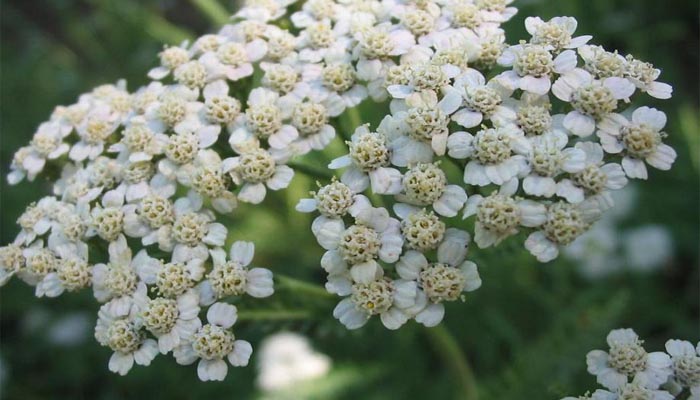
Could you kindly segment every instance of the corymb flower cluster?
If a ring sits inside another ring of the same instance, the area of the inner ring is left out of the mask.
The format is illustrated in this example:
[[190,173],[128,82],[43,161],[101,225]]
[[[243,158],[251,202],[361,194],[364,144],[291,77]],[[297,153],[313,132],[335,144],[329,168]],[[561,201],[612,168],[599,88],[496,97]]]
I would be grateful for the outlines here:
[[687,341],[674,339],[666,341],[665,352],[647,352],[644,347],[644,343],[632,329],[617,329],[610,332],[607,337],[608,351],[594,350],[588,353],[586,359],[588,372],[596,377],[598,383],[607,389],[599,389],[592,393],[579,397],[567,397],[561,400],[592,399],[590,400],[635,400],[639,399],[660,400],[672,400],[678,398],[697,399],[700,395],[700,343],[696,346]]
[[[328,168],[342,172],[298,204],[298,211],[318,213],[310,229],[326,252],[319,263],[328,274],[326,290],[343,298],[332,314],[346,326],[355,330],[377,315],[388,329],[396,329],[411,319],[430,327],[442,321],[445,302],[458,300],[482,285],[476,264],[467,258],[472,239],[479,249],[492,247],[523,230],[528,234],[523,246],[542,263],[555,259],[561,249],[585,232],[613,204],[610,191],[623,188],[630,179],[647,179],[647,166],[667,171],[677,155],[664,141],[666,117],[662,111],[634,104],[645,95],[661,99],[670,98],[672,87],[657,81],[660,71],[651,64],[589,44],[591,36],[576,36],[575,18],[526,19],[527,39],[510,46],[501,25],[517,13],[510,0],[267,0],[251,0],[217,33],[162,50],[159,65],[148,73],[153,82],[129,93],[124,82],[97,87],[74,104],[56,108],[50,119],[40,125],[29,144],[16,151],[8,178],[11,185],[45,174],[53,183],[53,193],[30,205],[18,220],[21,231],[13,243],[0,248],[0,278],[3,284],[14,275],[36,288],[36,296],[54,296],[90,287],[101,306],[94,337],[114,351],[108,368],[123,375],[135,364],[148,365],[157,354],[172,354],[179,364],[197,363],[201,380],[224,380],[228,365],[245,366],[253,348],[232,334],[238,310],[223,300],[231,296],[269,297],[274,291],[271,271],[252,267],[253,243],[232,242],[219,216],[235,212],[239,202],[261,204],[269,191],[285,190],[295,173],[289,162],[312,151],[321,151],[341,134],[346,137],[347,154],[332,161]],[[361,102],[383,104],[388,113],[375,127],[361,119],[357,127],[339,124],[339,115],[356,113]],[[448,170],[460,170],[458,180]]]

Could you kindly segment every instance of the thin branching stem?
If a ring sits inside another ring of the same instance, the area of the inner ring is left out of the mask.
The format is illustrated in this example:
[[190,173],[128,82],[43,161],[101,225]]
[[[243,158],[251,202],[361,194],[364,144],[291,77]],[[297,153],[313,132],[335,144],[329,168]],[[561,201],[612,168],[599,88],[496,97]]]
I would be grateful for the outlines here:
[[328,170],[322,170],[300,162],[291,161],[286,164],[292,168],[296,171],[316,179],[321,179],[326,181],[330,181],[333,177],[333,173]]
[[325,288],[287,276],[276,274],[275,273],[275,277],[278,282],[280,287],[287,289],[291,291],[299,292],[308,294],[312,295],[316,297],[327,298],[332,298],[336,296],[326,291]]
[[439,325],[432,328],[426,329],[426,334],[437,352],[449,369],[460,388],[458,395],[454,398],[462,400],[478,400],[477,384],[471,367],[468,361],[464,355],[458,343],[454,337],[444,325]]
[[309,310],[297,309],[263,310],[259,310],[238,311],[238,319],[242,321],[268,321],[291,320],[308,320],[313,318],[313,312]]
[[202,13],[209,21],[217,26],[222,26],[228,23],[230,14],[222,5],[215,0],[190,0],[190,3]]

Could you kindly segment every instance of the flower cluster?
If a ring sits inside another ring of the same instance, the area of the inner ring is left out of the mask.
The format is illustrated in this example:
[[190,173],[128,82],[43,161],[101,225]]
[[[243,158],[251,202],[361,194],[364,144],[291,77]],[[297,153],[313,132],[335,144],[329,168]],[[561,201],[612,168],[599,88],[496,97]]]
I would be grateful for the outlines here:
[[[159,353],[172,353],[181,365],[198,361],[201,380],[219,380],[225,377],[228,364],[245,365],[251,352],[250,344],[233,337],[236,308],[220,301],[230,296],[266,297],[273,293],[271,271],[250,266],[254,245],[236,241],[227,253],[228,231],[218,217],[234,212],[239,202],[262,203],[268,191],[286,189],[295,174],[288,164],[293,158],[326,148],[339,131],[348,135],[347,154],[332,161],[329,169],[343,169],[342,175],[299,202],[298,211],[320,213],[310,229],[326,252],[320,263],[328,274],[327,290],[343,297],[333,313],[347,328],[359,328],[375,315],[392,330],[412,319],[429,327],[442,321],[445,302],[459,300],[482,284],[475,263],[466,259],[472,236],[456,217],[473,218],[474,241],[479,248],[493,247],[522,230],[529,233],[524,246],[542,263],[553,259],[613,205],[609,192],[624,187],[629,178],[646,179],[648,165],[666,171],[677,155],[664,141],[665,114],[653,108],[629,106],[636,91],[658,98],[670,98],[671,87],[657,81],[660,71],[647,63],[587,44],[590,36],[575,36],[575,18],[526,19],[529,40],[508,46],[501,25],[517,13],[510,0],[311,0],[289,7],[293,0],[251,0],[217,33],[162,50],[159,65],[148,73],[153,82],[129,93],[124,82],[98,87],[69,106],[58,108],[13,159],[8,180],[13,185],[43,173],[53,181],[53,194],[29,206],[18,222],[21,230],[15,241],[0,249],[0,278],[3,284],[14,275],[36,287],[37,296],[53,296],[91,286],[101,306],[95,337],[115,352],[108,366],[123,375],[135,362],[145,366]],[[378,125],[340,126],[338,116],[355,113],[363,100],[385,105],[388,112]],[[287,15],[293,27],[284,30],[279,20]],[[452,182],[455,168],[462,178]]]
[[[339,31],[347,45],[342,56],[346,68],[353,68],[373,101],[388,101],[390,111],[375,128],[365,124],[356,128],[347,142],[347,154],[332,161],[328,168],[343,170],[339,180],[329,183],[298,204],[298,211],[319,213],[311,229],[326,253],[320,263],[328,274],[327,290],[343,297],[333,315],[349,328],[359,328],[373,315],[379,315],[386,328],[395,329],[411,318],[428,326],[441,322],[445,302],[463,298],[462,293],[477,289],[481,283],[475,263],[465,260],[472,237],[454,217],[473,218],[473,240],[480,249],[495,246],[524,229],[528,234],[523,246],[542,263],[554,260],[562,249],[583,234],[613,205],[611,191],[623,188],[630,179],[647,179],[646,164],[667,171],[677,155],[663,140],[666,117],[661,111],[647,107],[630,107],[634,93],[643,92],[657,98],[670,98],[671,86],[655,81],[660,72],[648,64],[588,44],[591,36],[575,36],[575,18],[525,19],[530,40],[507,46],[501,25],[516,12],[503,1],[393,1],[391,14],[381,13],[383,1],[366,13],[355,13],[352,3],[337,6],[346,10],[331,16],[305,15],[304,25],[310,17]],[[455,167],[462,173],[462,181],[451,181]],[[369,199],[381,198],[382,206],[374,208]],[[352,15],[349,31],[345,31],[347,15]]]
[[[672,400],[676,398],[685,398],[696,399],[700,397],[700,343],[696,346],[687,341],[674,339],[666,341],[665,348],[666,352],[647,352],[643,346],[643,342],[632,329],[617,329],[610,332],[607,337],[608,351],[594,350],[588,353],[586,359],[589,373],[596,376],[598,383],[608,390],[598,389],[593,394],[579,397],[567,397],[561,400],[591,399],[596,400],[620,400],[625,399]],[[682,393],[690,396],[683,397]]]

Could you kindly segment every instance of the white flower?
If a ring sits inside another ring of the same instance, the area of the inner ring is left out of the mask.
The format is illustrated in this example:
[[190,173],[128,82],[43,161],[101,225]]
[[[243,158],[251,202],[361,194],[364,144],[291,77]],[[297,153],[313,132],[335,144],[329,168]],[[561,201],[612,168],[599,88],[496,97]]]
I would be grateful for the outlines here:
[[540,197],[552,197],[556,193],[557,185],[555,178],[562,173],[577,173],[585,169],[586,152],[578,148],[567,148],[568,138],[563,132],[551,132],[540,136],[533,137],[529,139],[532,144],[532,151],[529,156],[529,168],[530,172],[523,180],[523,190],[528,194]]
[[410,32],[397,26],[393,26],[389,23],[381,23],[369,29],[358,31],[355,35],[358,44],[353,50],[353,56],[359,58],[358,64],[358,70],[361,69],[360,64],[376,61],[395,56],[399,56],[408,52],[415,43],[415,38]]
[[308,100],[304,97],[289,96],[281,100],[281,106],[286,118],[290,118],[292,126],[298,131],[299,137],[294,140],[289,149],[295,155],[302,155],[306,154],[312,150],[320,151],[330,144],[336,134],[335,129],[329,122],[330,117],[337,116],[332,114],[343,112],[341,108],[336,109],[333,113],[322,103],[318,103]]
[[124,130],[120,141],[110,146],[108,151],[118,153],[118,158],[122,159],[127,158],[129,162],[151,161],[154,156],[162,154],[168,140],[167,136],[161,133],[156,134],[150,129],[143,118],[140,116],[132,118]]
[[308,91],[307,95],[311,101],[323,104],[329,111],[329,115],[339,115],[347,108],[355,107],[365,99],[368,95],[367,89],[363,84],[358,81],[357,72],[351,63],[345,59],[337,61],[315,64],[306,64],[302,72],[302,79],[306,83]]
[[463,206],[467,199],[467,195],[464,189],[458,185],[448,185],[447,177],[444,172],[437,163],[431,163],[425,164],[419,163],[408,169],[404,175],[402,181],[401,193],[396,196],[397,200],[419,206],[431,206],[439,214],[446,217],[451,217],[456,216]]
[[231,133],[229,140],[230,145],[235,151],[240,152],[251,146],[258,145],[265,139],[272,149],[283,149],[299,137],[299,132],[293,125],[283,122],[284,117],[282,108],[279,102],[279,96],[276,92],[263,88],[257,88],[251,91],[247,101],[247,109],[244,115],[237,119],[234,125],[229,129]]
[[[175,219],[174,206],[172,202],[169,198],[175,192],[152,190],[149,194],[140,199],[138,203],[132,204],[128,204],[123,207],[124,215],[124,233],[130,237],[142,238],[142,243],[146,246],[159,242],[159,238],[171,236],[169,232]],[[172,247],[163,242],[162,251]],[[158,185],[152,189],[160,188]]]
[[96,264],[92,271],[92,284],[95,298],[102,303],[112,300],[113,304],[123,307],[128,307],[138,296],[137,292],[144,296],[146,292],[146,284],[139,278],[138,270],[144,268],[155,268],[159,261],[149,256],[144,248],[133,258],[131,249],[127,245],[124,235],[120,235],[117,239],[109,244],[109,264]]
[[624,265],[623,257],[620,256],[618,251],[620,243],[619,232],[614,223],[609,220],[609,213],[604,213],[602,219],[596,223],[587,231],[580,236],[569,245],[563,249],[563,255],[568,258],[576,262],[578,272],[588,279],[599,279],[621,270]]
[[21,165],[15,165],[22,174],[26,173],[27,179],[31,181],[43,170],[47,160],[54,160],[67,153],[70,149],[70,145],[62,140],[72,132],[72,127],[51,121],[41,124],[32,139],[30,149],[27,153],[21,156]]
[[239,296],[245,293],[256,298],[270,297],[274,293],[273,285],[272,272],[264,268],[248,268],[253,258],[254,252],[254,243],[237,241],[233,243],[229,251],[227,260],[225,251],[220,248],[210,250],[213,267],[199,287],[202,304],[208,305],[219,299],[233,295]]
[[377,128],[377,132],[384,134],[388,140],[391,153],[391,163],[396,166],[403,167],[417,163],[427,163],[433,160],[434,155],[440,156],[445,154],[447,148],[449,116],[456,110],[461,101],[458,93],[454,91],[439,101],[435,92],[428,91],[419,96],[410,98],[406,103],[407,109],[398,111],[392,116],[385,117]]
[[242,151],[239,156],[224,160],[223,165],[223,171],[229,174],[236,185],[242,185],[237,199],[254,204],[259,204],[264,200],[267,191],[266,187],[272,190],[278,190],[286,188],[290,183],[294,175],[294,170],[286,165],[281,164],[281,160],[275,157],[277,153],[274,154],[264,149],[255,147]]
[[69,153],[69,157],[75,161],[82,161],[86,159],[93,160],[103,153],[105,144],[109,137],[116,131],[119,126],[119,121],[108,106],[94,107],[86,117],[81,124],[76,127],[80,140],[72,146]]
[[315,63],[327,58],[337,58],[346,52],[348,47],[352,45],[351,38],[346,35],[345,28],[342,24],[331,25],[330,21],[326,20],[313,22],[307,26],[300,33],[298,37],[297,47],[299,50],[299,60],[306,62]]
[[272,0],[270,1],[249,1],[244,4],[244,6],[233,16],[241,18],[265,22],[270,20],[274,20],[279,18],[285,14],[288,6],[294,2],[293,0]]
[[226,79],[234,82],[249,76],[253,74],[254,70],[251,63],[259,60],[264,57],[267,50],[267,45],[265,41],[261,39],[255,39],[247,43],[241,43],[233,41],[223,43],[215,50],[204,53],[199,59],[201,63],[206,69],[210,79]]
[[517,9],[514,7],[507,7],[515,0],[476,0],[475,4],[487,14],[490,20],[501,22],[506,22],[517,13]]
[[590,136],[595,130],[595,124],[616,111],[619,100],[628,100],[635,91],[635,86],[625,79],[617,77],[609,77],[602,80],[596,80],[589,72],[577,68],[559,77],[552,87],[552,93],[561,100],[570,103],[574,109],[566,115],[563,124],[570,132],[577,136],[584,137]]
[[190,54],[187,49],[188,43],[186,40],[179,46],[166,47],[159,54],[161,66],[151,69],[148,74],[148,77],[155,80],[159,80],[164,78],[169,75],[171,71],[184,64],[190,60]]
[[[425,252],[442,247],[445,240],[446,249],[438,251],[447,251],[451,253],[457,252],[459,248],[463,248],[466,256],[466,248],[469,242],[470,237],[468,233],[452,228],[447,229],[445,223],[434,213],[430,211],[406,204],[398,203],[393,206],[395,214],[401,219],[401,231],[407,248]],[[451,254],[450,258],[455,257],[459,257],[458,254]]]
[[472,262],[452,259],[447,253],[438,251],[438,263],[430,263],[422,253],[414,250],[409,250],[404,254],[396,265],[397,272],[401,278],[411,281],[416,281],[419,287],[427,297],[428,303],[415,316],[416,321],[430,327],[436,325],[441,321],[444,314],[444,301],[454,301],[460,298],[463,292],[468,292],[478,289],[481,285],[481,279],[478,273],[476,264]]
[[178,247],[172,252],[171,261],[167,263],[161,260],[157,263],[143,264],[136,266],[138,275],[146,284],[156,286],[153,289],[158,295],[164,298],[176,299],[190,290],[194,288],[197,283],[202,280],[205,272],[205,268],[204,264],[207,260],[209,255],[205,248],[194,248]]
[[21,230],[14,240],[14,244],[18,245],[23,244],[27,245],[33,242],[39,236],[43,235],[49,231],[52,227],[51,220],[55,207],[57,201],[55,197],[48,196],[43,198],[37,203],[30,204],[17,220],[17,224],[20,226]]
[[182,365],[189,365],[200,359],[197,369],[199,379],[203,381],[223,381],[227,374],[229,368],[223,358],[226,358],[232,366],[247,366],[253,348],[249,342],[242,340],[236,340],[230,329],[237,320],[237,310],[235,306],[223,303],[214,303],[207,311],[207,323],[197,330],[192,337],[191,342],[187,343],[175,348],[173,353],[178,363]]
[[109,347],[113,352],[108,364],[109,370],[122,375],[126,375],[135,363],[139,365],[148,366],[158,353],[158,344],[154,339],[146,338],[140,322],[134,317],[138,310],[116,306],[111,302],[103,305],[98,314],[98,320],[95,329],[95,337],[101,345]]
[[671,97],[673,90],[672,86],[666,83],[657,82],[656,80],[662,72],[649,63],[638,60],[629,55],[626,59],[625,77],[630,81],[641,91],[646,93],[655,98],[662,99],[668,99]]
[[555,17],[546,22],[538,17],[529,17],[525,19],[526,30],[532,35],[531,42],[549,47],[556,52],[566,49],[575,49],[584,45],[593,37],[589,35],[576,37],[572,37],[577,27],[577,20],[572,17]]
[[[183,85],[174,85],[168,87],[160,93],[158,99],[150,103],[145,111],[144,118],[149,129],[155,133],[164,133],[169,130],[179,134],[196,134],[201,141],[211,144],[217,139],[220,127],[208,125],[206,120],[203,120],[201,111],[204,105],[197,100],[199,96],[199,90],[189,88]],[[166,145],[166,156],[168,154]]]
[[442,92],[450,87],[450,80],[455,77],[461,72],[459,68],[451,64],[437,65],[427,62],[416,65],[409,65],[409,70],[410,80],[408,85],[394,84],[388,86],[387,90],[394,99],[405,99],[412,96],[414,97],[419,96],[424,92],[431,91],[438,93]]
[[356,193],[362,192],[371,186],[373,194],[397,194],[401,189],[401,173],[396,169],[388,167],[390,160],[390,152],[387,146],[385,136],[378,133],[370,132],[367,124],[360,126],[356,129],[348,143],[349,149],[349,154],[335,159],[328,165],[329,169],[335,169],[348,167],[341,177],[341,181]]
[[53,270],[46,275],[37,283],[35,293],[36,297],[56,297],[67,291],[71,292],[79,290],[89,286],[91,282],[92,271],[93,267],[88,262],[87,246],[63,246],[55,250],[58,257],[55,261]]
[[585,45],[578,48],[578,52],[585,64],[583,68],[600,79],[611,77],[623,77],[626,69],[627,62],[625,58],[616,52],[607,52],[602,46],[590,45]]
[[690,342],[682,340],[672,340],[667,341],[665,345],[666,351],[671,357],[673,372],[672,380],[682,388],[686,388],[690,389],[691,397],[700,395],[700,345],[694,347]]
[[[590,397],[591,400],[618,400],[637,399],[660,400],[672,400],[676,398],[673,395],[664,390],[656,390],[645,387],[645,385],[641,379],[635,379],[635,382],[626,384],[612,392],[600,389],[596,390]],[[573,400],[581,399],[568,397],[562,400],[572,399]]]
[[365,196],[360,195],[345,184],[334,179],[330,184],[320,187],[317,192],[312,192],[312,198],[301,199],[295,207],[297,211],[307,213],[313,212],[318,210],[322,215],[331,218],[336,218],[343,217],[349,212],[353,215],[357,215],[353,210],[353,206],[362,207],[370,201]]
[[623,154],[622,166],[629,178],[647,179],[647,169],[644,162],[660,170],[669,170],[677,157],[676,150],[661,142],[666,135],[663,131],[667,119],[664,113],[653,108],[641,107],[633,111],[631,121],[619,114],[613,114],[609,116],[600,123],[598,132],[603,148],[608,154]]
[[566,50],[554,57],[546,46],[534,44],[522,44],[508,47],[498,60],[499,64],[506,66],[512,66],[513,70],[499,74],[495,80],[512,91],[519,89],[538,95],[544,95],[548,93],[551,87],[551,79],[554,74],[562,75],[571,71],[577,66],[577,57],[575,52],[571,50]]
[[19,245],[9,244],[8,245],[0,247],[0,286],[4,286],[9,280],[11,278],[25,267],[25,257],[22,249]]
[[199,152],[195,160],[191,163],[181,167],[178,173],[178,179],[180,183],[189,187],[200,196],[208,198],[211,202],[212,208],[218,212],[224,214],[231,213],[237,206],[237,200],[235,194],[231,192],[226,177],[228,165],[225,161],[222,161],[218,153],[212,150],[207,149]]
[[476,215],[474,239],[480,249],[496,245],[508,237],[517,233],[520,226],[527,227],[537,227],[545,223],[547,219],[546,207],[542,204],[530,200],[516,199],[512,197],[517,189],[517,181],[513,180],[502,187],[499,192],[493,192],[490,196],[474,195],[470,196],[466,203],[463,218]]
[[452,115],[452,120],[458,124],[466,128],[472,128],[478,126],[485,120],[490,120],[496,125],[503,125],[514,120],[515,116],[512,110],[502,105],[503,100],[505,100],[511,90],[507,89],[496,80],[492,80],[487,84],[485,77],[480,72],[470,69],[456,78],[453,87],[464,99],[463,103],[464,107]]
[[224,225],[216,222],[213,213],[209,210],[202,210],[203,204],[202,198],[191,191],[186,198],[181,198],[175,201],[174,207],[175,219],[171,231],[172,238],[178,243],[175,247],[174,253],[181,247],[185,252],[193,251],[200,253],[207,248],[205,245],[216,246],[223,246],[228,231]]
[[559,202],[551,204],[547,207],[547,218],[540,230],[531,233],[525,242],[525,247],[541,262],[547,262],[556,258],[559,253],[559,247],[569,245],[589,228],[591,224],[599,218],[601,213],[598,203],[592,199],[576,204],[572,204],[565,202]]
[[358,266],[357,271],[362,273],[381,269],[375,260],[379,259],[384,262],[391,263],[395,262],[400,255],[403,241],[400,231],[400,224],[398,220],[390,217],[386,208],[373,208],[366,198],[362,202],[357,204],[352,211],[356,224],[346,227],[342,219],[320,216],[313,221],[312,230],[320,245],[329,252],[337,252],[340,256],[339,260],[352,266]]
[[614,204],[612,199],[609,194],[608,190],[615,190],[623,188],[628,181],[621,166],[615,163],[610,163],[604,164],[604,153],[602,148],[599,144],[591,142],[579,142],[574,147],[583,150],[586,154],[585,167],[579,172],[571,175],[571,179],[564,179],[559,182],[557,186],[557,195],[564,198],[571,203],[579,203],[589,196],[595,197],[598,201],[603,211],[607,210]]
[[672,372],[670,357],[666,353],[660,352],[647,353],[642,346],[642,342],[632,329],[617,329],[610,332],[606,339],[610,348],[609,352],[594,350],[587,354],[588,372],[596,376],[599,383],[609,389],[616,390],[623,388],[628,382],[628,378],[633,378],[649,389],[656,389],[668,379]]
[[195,333],[202,325],[198,317],[200,309],[198,292],[190,290],[174,299],[158,297],[154,299],[144,299],[144,303],[140,305],[140,317],[144,327],[157,338],[159,351],[163,354],[170,352],[182,342],[190,341]]
[[300,11],[294,12],[289,18],[296,28],[304,28],[318,21],[325,20],[333,20],[337,19],[341,12],[345,11],[343,6],[334,1],[324,0],[312,0],[304,2],[304,3]]
[[522,173],[527,173],[527,160],[532,152],[532,144],[515,125],[507,125],[502,127],[482,129],[474,135],[466,132],[457,132],[450,135],[447,143],[449,156],[459,159],[470,159],[464,170],[464,182],[471,185],[485,186],[491,184],[502,185]]
[[418,290],[415,282],[402,280],[391,280],[380,276],[375,279],[367,276],[350,285],[350,289],[349,296],[339,302],[333,312],[333,316],[341,322],[347,329],[357,329],[365,325],[372,315],[379,315],[383,325],[388,329],[395,330],[408,321],[412,313],[409,309],[415,305],[418,294]]
[[291,388],[295,385],[303,382],[320,378],[326,375],[331,367],[331,359],[327,356],[313,350],[308,339],[301,335],[289,332],[283,332],[268,336],[261,345],[258,358],[259,372],[257,380],[258,386],[264,390],[269,391]]
[[650,271],[657,268],[662,267],[664,263],[671,259],[673,252],[673,241],[669,230],[665,227],[657,225],[648,225],[623,232],[623,244],[625,252],[627,264],[631,269],[638,271]]

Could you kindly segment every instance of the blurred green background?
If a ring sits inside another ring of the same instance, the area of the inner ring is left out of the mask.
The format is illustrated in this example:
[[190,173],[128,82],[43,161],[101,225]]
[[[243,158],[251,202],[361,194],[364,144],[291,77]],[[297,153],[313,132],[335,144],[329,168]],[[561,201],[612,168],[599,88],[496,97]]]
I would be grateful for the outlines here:
[[[667,227],[672,237],[672,250],[659,269],[644,274],[626,270],[593,280],[583,278],[573,261],[563,258],[542,266],[522,250],[522,236],[487,251],[472,251],[471,256],[479,265],[484,285],[464,303],[449,304],[443,328],[428,330],[412,322],[398,332],[388,332],[376,320],[360,331],[348,332],[330,316],[337,299],[281,287],[273,298],[241,305],[241,310],[264,309],[269,318],[259,319],[260,314],[243,314],[235,333],[257,345],[269,333],[290,329],[310,337],[315,349],[331,356],[334,366],[327,377],[284,393],[264,394],[255,387],[256,367],[231,369],[224,383],[199,383],[195,367],[179,367],[171,357],[158,357],[149,368],[136,367],[124,378],[107,371],[109,351],[92,340],[92,328],[98,306],[88,291],[51,300],[34,298],[32,289],[15,280],[0,290],[0,398],[13,399],[219,398],[362,399],[464,399],[471,368],[481,399],[555,399],[595,389],[595,378],[585,373],[585,353],[602,346],[610,328],[633,327],[646,341],[647,350],[661,350],[666,338],[700,339],[698,285],[700,122],[698,90],[698,2],[694,0],[583,0],[549,1],[515,1],[520,13],[505,26],[510,43],[525,36],[523,21],[526,16],[574,15],[579,21],[578,34],[594,34],[594,42],[652,62],[664,71],[661,80],[674,85],[674,98],[668,102],[649,101],[669,114],[669,141],[680,153],[672,172],[651,171],[650,181],[638,186],[638,204],[620,225],[630,228],[650,223]],[[14,150],[29,141],[37,125],[48,117],[55,105],[72,103],[78,95],[99,84],[126,78],[132,90],[145,83],[145,73],[157,62],[156,55],[163,43],[173,44],[211,31],[227,18],[217,8],[231,12],[236,8],[233,1],[163,0],[1,0],[0,167],[2,173],[0,243],[9,243],[17,232],[15,221],[25,206],[49,189],[43,181],[8,188],[4,178]],[[310,188],[310,179],[298,176],[289,191],[267,198],[265,207],[245,207],[228,222],[235,238],[256,241],[256,264],[321,286],[324,278],[318,265],[321,252],[309,231],[310,217],[294,212],[292,206]],[[72,327],[73,335],[61,336],[61,323]],[[292,318],[276,319],[277,313],[290,310]]]

